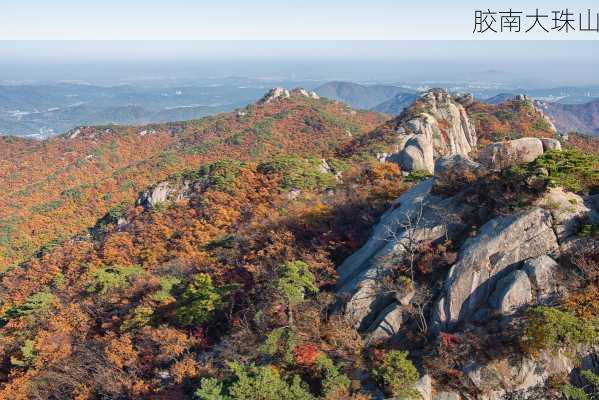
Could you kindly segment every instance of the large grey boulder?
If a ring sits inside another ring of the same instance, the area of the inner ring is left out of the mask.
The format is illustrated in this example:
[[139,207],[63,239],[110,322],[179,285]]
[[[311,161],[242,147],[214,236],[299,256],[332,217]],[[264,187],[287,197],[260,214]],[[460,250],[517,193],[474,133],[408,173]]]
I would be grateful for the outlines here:
[[520,270],[516,270],[499,280],[494,291],[489,300],[490,306],[502,315],[507,315],[516,311],[520,308],[532,302],[532,289],[530,281],[526,273]]
[[542,255],[525,261],[523,265],[523,270],[528,276],[532,284],[537,304],[538,303],[543,303],[550,299],[555,294],[557,289],[556,276],[556,272],[559,266],[552,258],[546,255]]
[[479,162],[488,168],[494,170],[500,170],[514,165],[526,163],[533,161],[538,157],[543,154],[543,144],[541,139],[527,137],[508,141],[493,143],[486,146],[479,152]]
[[435,305],[432,324],[434,329],[450,329],[459,322],[469,320],[487,301],[501,273],[507,268],[527,259],[550,253],[558,250],[557,240],[552,227],[552,221],[550,213],[540,208],[533,208],[510,216],[495,218],[484,225],[477,236],[468,239],[461,248],[458,262],[452,266],[444,285],[443,294]]
[[460,154],[453,154],[455,155],[445,156],[438,159],[435,164],[435,171],[432,191],[438,193],[456,193],[461,190],[464,186],[473,182],[484,175],[486,170],[478,163],[469,159],[467,156]]
[[426,171],[432,174],[434,171],[433,147],[431,142],[421,135],[417,135],[410,138],[406,143],[402,152],[391,159],[396,159],[402,170],[407,171]]

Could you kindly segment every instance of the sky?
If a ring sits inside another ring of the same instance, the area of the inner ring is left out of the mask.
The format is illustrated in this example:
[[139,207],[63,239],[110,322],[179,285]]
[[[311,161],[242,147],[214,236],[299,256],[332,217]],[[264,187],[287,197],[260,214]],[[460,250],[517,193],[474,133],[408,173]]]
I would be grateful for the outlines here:
[[576,13],[591,9],[594,15],[599,9],[597,0],[523,0],[507,2],[503,0],[462,0],[458,1],[436,0],[254,0],[104,0],[100,1],[78,0],[19,0],[15,1],[3,1],[0,14],[0,39],[21,39],[44,40],[48,39],[113,40],[135,39],[156,40],[248,40],[350,40],[413,40],[514,38],[527,39],[599,39],[599,32],[589,33],[577,32],[569,33],[554,31],[548,34],[540,32],[516,35],[473,35],[474,12],[480,8],[499,12],[512,8],[528,14],[540,8],[541,14],[568,8]]
[[460,81],[507,81],[525,85],[598,84],[599,42],[595,41],[311,41],[0,41],[0,82],[43,81],[84,81],[92,83],[113,84],[125,81],[212,78],[236,76],[306,80],[348,80],[386,82],[435,80]]
[[524,33],[527,23],[523,21],[521,33],[474,33],[476,10],[485,9],[493,11],[520,10],[525,17],[539,8],[542,15],[567,8],[576,15],[591,10],[594,15],[599,12],[599,3],[595,0],[523,0],[508,2],[504,0],[307,0],[99,0],[6,0],[0,8],[0,81],[49,79],[84,80],[105,78],[110,80],[142,76],[224,76],[228,75],[277,76],[281,75],[309,79],[341,78],[367,80],[423,79],[427,77],[477,80],[508,79],[568,83],[599,81],[595,71],[599,61],[599,32],[567,32],[551,29],[550,22],[545,23],[551,32],[535,31]]

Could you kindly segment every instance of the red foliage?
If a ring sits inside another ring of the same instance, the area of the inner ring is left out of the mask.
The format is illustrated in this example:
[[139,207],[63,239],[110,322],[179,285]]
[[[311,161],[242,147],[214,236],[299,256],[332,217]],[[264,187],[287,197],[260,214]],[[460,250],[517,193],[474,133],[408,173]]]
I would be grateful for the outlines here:
[[295,361],[298,365],[307,367],[313,365],[318,357],[321,353],[317,346],[313,344],[303,344],[295,347],[293,351],[294,355]]

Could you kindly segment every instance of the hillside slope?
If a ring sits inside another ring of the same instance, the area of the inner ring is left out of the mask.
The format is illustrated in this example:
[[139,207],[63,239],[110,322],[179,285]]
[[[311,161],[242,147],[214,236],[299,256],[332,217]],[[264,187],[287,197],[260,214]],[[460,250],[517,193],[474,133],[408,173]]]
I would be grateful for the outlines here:
[[140,127],[126,127],[116,126],[79,128],[59,137],[44,141],[32,141],[10,138],[0,138],[7,146],[2,146],[0,162],[0,186],[8,189],[0,193],[0,265],[10,265],[39,250],[92,226],[98,218],[113,207],[132,202],[138,192],[150,184],[182,170],[221,159],[224,155],[239,160],[260,160],[282,152],[297,154],[331,154],[337,144],[351,140],[351,136],[367,132],[384,122],[384,117],[378,114],[351,110],[344,105],[306,97],[296,90],[290,98],[272,102],[261,102],[238,111],[193,121],[151,125]]
[[[11,207],[13,198],[2,204],[5,221],[23,214],[7,235],[25,234],[31,220],[39,222],[29,240],[41,242],[63,235],[63,239],[34,252],[10,242],[5,247],[19,264],[6,266],[0,278],[0,399],[30,399],[357,400],[386,398],[459,399],[562,399],[564,394],[590,390],[597,379],[599,243],[599,157],[562,147],[553,130],[537,121],[544,116],[526,100],[497,106],[479,105],[469,96],[454,96],[443,90],[429,90],[399,116],[387,121],[379,114],[356,111],[308,92],[273,89],[262,101],[245,109],[207,119],[140,128],[84,127],[52,141],[38,142],[6,138],[1,178],[21,191],[16,198],[29,207]],[[498,127],[516,139],[488,143]],[[433,163],[430,172],[417,168],[424,159]],[[593,146],[576,138],[571,145]]]

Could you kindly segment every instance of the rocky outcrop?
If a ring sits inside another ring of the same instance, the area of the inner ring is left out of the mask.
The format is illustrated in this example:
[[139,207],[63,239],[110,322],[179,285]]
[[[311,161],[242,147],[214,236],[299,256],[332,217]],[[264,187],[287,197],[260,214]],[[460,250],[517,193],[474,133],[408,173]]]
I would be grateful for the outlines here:
[[320,99],[319,95],[313,91],[309,91],[305,89],[301,88],[297,88],[292,90],[291,91],[285,88],[281,87],[277,87],[269,90],[263,98],[258,102],[261,103],[267,104],[276,100],[283,99],[287,99],[294,95],[308,98],[313,99]]
[[483,226],[477,236],[467,240],[461,248],[459,261],[452,266],[444,285],[444,292],[435,307],[433,321],[435,329],[449,329],[461,322],[471,319],[476,311],[484,307],[497,282],[510,268],[524,260],[557,251],[558,247],[557,239],[553,230],[551,216],[548,212],[540,208],[534,208],[510,216],[493,219]]
[[289,90],[281,87],[277,87],[272,89],[268,91],[264,97],[258,102],[263,103],[270,103],[278,99],[285,99],[290,97],[291,95]]
[[137,204],[142,206],[147,209],[153,208],[162,203],[178,201],[189,200],[192,190],[192,183],[188,180],[184,180],[180,181],[163,181],[141,193],[137,201]]
[[527,137],[508,141],[493,143],[486,146],[480,151],[478,159],[481,164],[492,170],[501,170],[514,165],[526,163],[533,161],[538,157],[543,154],[543,144],[541,140],[537,138]]
[[[428,180],[420,183],[399,198],[396,207],[390,210],[381,217],[381,221],[375,227],[372,237],[361,249],[346,259],[338,269],[339,276],[337,293],[339,298],[345,305],[345,314],[355,326],[365,330],[369,328],[383,309],[396,300],[381,289],[382,278],[392,263],[397,262],[409,251],[409,242],[417,240],[432,240],[442,237],[446,233],[447,226],[442,219],[442,212],[460,209],[464,204],[430,194],[432,181]],[[416,216],[420,216],[418,225],[414,223]]]
[[399,163],[403,170],[410,171],[421,169],[433,174],[434,170],[434,159],[447,155],[458,154],[466,155],[476,147],[477,139],[474,127],[470,121],[463,106],[450,95],[447,91],[436,89],[424,93],[411,107],[403,112],[396,120],[396,131],[399,135],[398,142],[398,153],[391,159]]
[[521,399],[532,400],[545,398],[543,387],[550,376],[562,376],[573,375],[578,360],[591,360],[596,350],[585,345],[570,351],[563,350],[543,350],[536,357],[520,356],[515,355],[509,358],[503,358],[480,364],[474,361],[465,366],[463,371],[470,380],[481,392],[480,399],[489,400]]

